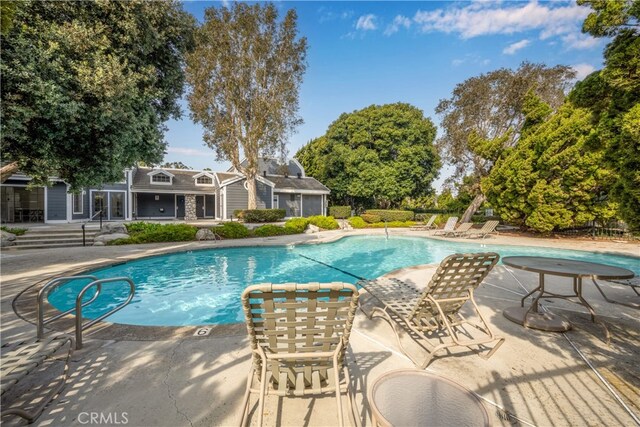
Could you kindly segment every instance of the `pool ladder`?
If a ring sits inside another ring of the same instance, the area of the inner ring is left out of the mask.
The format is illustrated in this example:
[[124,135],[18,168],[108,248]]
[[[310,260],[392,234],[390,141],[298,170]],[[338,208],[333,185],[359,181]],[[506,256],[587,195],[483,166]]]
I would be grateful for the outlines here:
[[[42,287],[37,295],[37,305],[36,309],[37,321],[37,335],[38,339],[42,339],[45,333],[44,326],[54,321],[75,311],[76,312],[75,323],[75,344],[77,350],[81,349],[83,344],[82,337],[82,331],[90,327],[125,307],[133,298],[135,294],[135,284],[129,277],[120,277],[101,279],[91,275],[79,275],[54,278]],[[124,282],[129,285],[129,293],[126,300],[106,313],[84,324],[83,323],[82,309],[97,299],[101,292],[103,283]],[[59,286],[71,280],[81,280],[87,279],[92,281],[81,289],[76,298],[75,307],[44,320],[44,300],[51,292]],[[96,289],[95,293],[88,301],[83,302],[84,295],[92,288]]]

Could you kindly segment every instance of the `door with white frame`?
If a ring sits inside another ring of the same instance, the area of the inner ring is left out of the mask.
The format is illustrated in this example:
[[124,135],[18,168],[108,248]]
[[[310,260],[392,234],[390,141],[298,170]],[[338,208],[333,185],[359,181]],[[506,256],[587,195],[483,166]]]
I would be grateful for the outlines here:
[[94,220],[98,218],[98,212],[102,210],[102,217],[106,220],[125,220],[126,204],[126,192],[122,191],[92,191],[91,193],[92,207],[93,205],[92,216],[95,215]]

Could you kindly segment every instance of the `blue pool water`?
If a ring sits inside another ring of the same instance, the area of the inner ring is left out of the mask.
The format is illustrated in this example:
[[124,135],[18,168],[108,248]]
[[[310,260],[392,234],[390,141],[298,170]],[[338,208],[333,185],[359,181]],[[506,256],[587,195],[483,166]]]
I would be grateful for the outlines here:
[[[177,326],[233,323],[244,321],[240,300],[241,291],[249,284],[268,282],[274,283],[293,282],[321,282],[340,281],[355,283],[358,277],[374,278],[399,268],[422,264],[437,263],[450,254],[461,252],[495,251],[502,256],[522,255],[556,257],[605,263],[629,269],[640,275],[640,262],[637,258],[557,249],[454,242],[421,238],[392,236],[388,241],[384,236],[352,236],[333,243],[310,245],[207,249],[146,258],[90,272],[99,278],[129,276],[136,285],[136,296],[129,305],[109,318],[111,322],[138,325]],[[82,312],[88,318],[95,317],[127,298],[127,287],[122,283],[104,285],[103,294]],[[74,281],[61,286],[50,294],[49,302],[61,311],[73,307],[74,297],[88,281]]]

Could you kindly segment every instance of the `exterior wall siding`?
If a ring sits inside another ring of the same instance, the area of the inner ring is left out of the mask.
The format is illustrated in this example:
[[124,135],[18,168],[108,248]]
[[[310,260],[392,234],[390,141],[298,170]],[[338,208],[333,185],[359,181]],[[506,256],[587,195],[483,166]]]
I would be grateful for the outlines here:
[[[139,218],[173,218],[175,215],[175,194],[169,194],[137,193],[133,196],[136,198],[136,209],[135,216]],[[159,200],[155,200],[156,194],[159,198]]]
[[302,195],[302,207],[303,213],[301,214],[305,217],[317,215],[323,215],[322,202],[322,195]]
[[231,220],[234,210],[238,210],[247,209],[248,193],[244,186],[244,180],[236,182],[226,186],[226,218]]
[[67,221],[67,187],[65,183],[58,182],[47,188],[47,221]]
[[274,194],[278,195],[279,203],[278,209],[284,209],[286,213],[285,216],[288,217],[297,217],[301,215],[300,206],[300,199],[298,194],[288,193],[276,193]]
[[[227,219],[231,218],[235,210],[247,209],[248,205],[248,191],[244,188],[245,180],[242,180],[226,186]],[[256,183],[256,203],[257,209],[268,209],[272,208],[272,190],[270,186],[258,181]]]

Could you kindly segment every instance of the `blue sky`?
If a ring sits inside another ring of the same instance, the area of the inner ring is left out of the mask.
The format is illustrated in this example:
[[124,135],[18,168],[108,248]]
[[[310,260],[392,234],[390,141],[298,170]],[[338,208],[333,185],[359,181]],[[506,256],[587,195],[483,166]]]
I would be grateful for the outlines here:
[[[581,77],[602,66],[602,52],[607,40],[595,39],[581,33],[580,27],[590,9],[576,5],[574,1],[525,1],[421,2],[297,2],[281,1],[276,3],[283,15],[287,9],[294,8],[298,11],[299,34],[308,38],[308,67],[300,93],[300,114],[305,122],[289,140],[288,148],[291,156],[308,141],[324,134],[328,126],[343,112],[350,112],[374,104],[406,102],[419,108],[438,125],[439,120],[434,111],[439,100],[450,96],[456,84],[466,79],[501,67],[516,68],[524,60],[552,65],[561,64],[573,66]],[[167,140],[169,144],[165,161],[180,161],[195,169],[210,167],[216,170],[224,170],[230,165],[226,162],[216,162],[214,151],[203,145],[201,128],[190,120],[187,103],[183,102],[183,120],[168,122]],[[185,2],[183,7],[201,21],[207,7],[224,7],[225,2]],[[436,189],[451,172],[446,165],[436,183]]]

